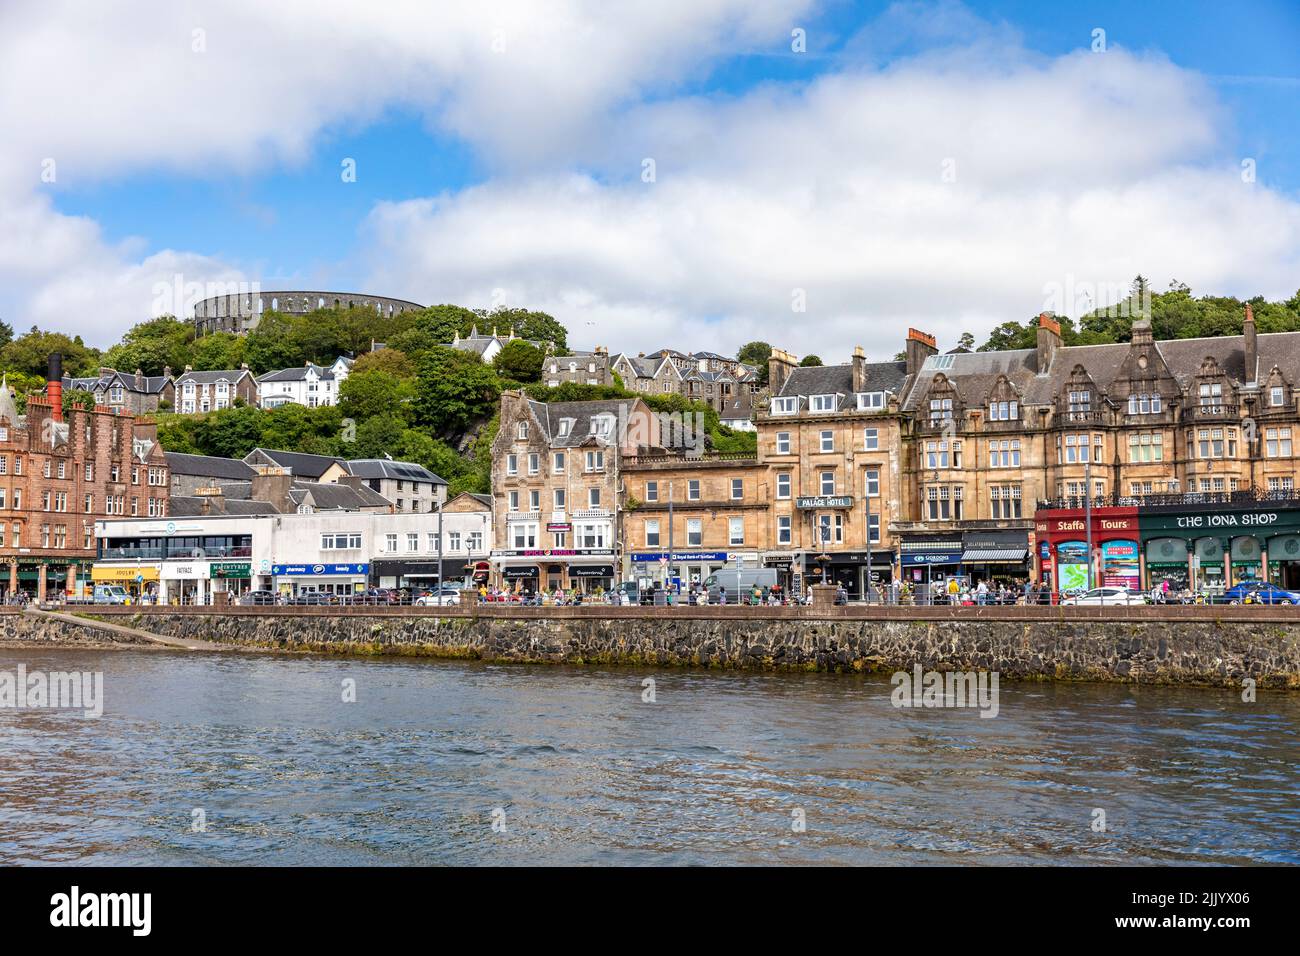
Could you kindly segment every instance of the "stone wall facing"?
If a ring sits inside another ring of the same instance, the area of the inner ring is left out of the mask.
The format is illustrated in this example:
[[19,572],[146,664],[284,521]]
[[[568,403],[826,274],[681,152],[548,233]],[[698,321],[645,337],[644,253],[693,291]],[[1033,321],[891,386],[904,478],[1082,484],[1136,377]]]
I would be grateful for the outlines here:
[[844,671],[894,671],[920,665],[926,669],[996,670],[1007,679],[1087,680],[1237,686],[1249,676],[1261,687],[1300,689],[1300,615],[1293,609],[1246,608],[1100,609],[1021,608],[853,609],[470,608],[438,609],[231,608],[215,615],[210,609],[95,609],[92,613],[157,634],[253,647],[343,654],[389,654],[474,659],[499,662]]

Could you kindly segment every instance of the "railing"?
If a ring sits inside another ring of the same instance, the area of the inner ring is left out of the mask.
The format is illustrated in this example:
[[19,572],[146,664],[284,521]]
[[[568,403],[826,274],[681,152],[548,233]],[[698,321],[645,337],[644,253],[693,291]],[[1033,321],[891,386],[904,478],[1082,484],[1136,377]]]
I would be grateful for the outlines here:
[[[1118,494],[1095,496],[1090,499],[1092,508],[1111,507],[1148,507],[1198,505],[1237,505],[1261,503],[1289,503],[1300,507],[1300,497],[1295,490],[1270,491],[1256,488],[1249,488],[1235,491],[1215,492],[1185,492],[1157,493],[1139,496]],[[1059,509],[1083,509],[1089,499],[1082,497],[1059,497],[1039,500],[1036,506],[1038,510]]]
[[754,463],[757,459],[757,453],[745,451],[739,452],[724,452],[710,451],[697,454],[691,453],[640,453],[636,455],[624,456],[621,460],[623,467],[635,467],[639,465],[660,464],[680,464],[684,465],[705,462],[740,461]]
[[1239,418],[1239,407],[1235,404],[1215,404],[1199,405],[1189,406],[1190,417],[1196,420],[1212,420],[1216,421],[1233,420]]

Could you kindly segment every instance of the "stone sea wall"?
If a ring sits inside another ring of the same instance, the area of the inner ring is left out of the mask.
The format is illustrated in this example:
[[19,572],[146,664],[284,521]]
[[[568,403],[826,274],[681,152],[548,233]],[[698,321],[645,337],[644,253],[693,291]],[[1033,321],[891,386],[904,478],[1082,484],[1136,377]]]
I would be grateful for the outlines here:
[[114,621],[154,633],[229,644],[325,653],[417,655],[501,662],[842,671],[891,671],[909,668],[998,670],[1004,678],[1238,685],[1249,676],[1261,687],[1300,688],[1300,615],[1187,615],[1174,621],[1139,614],[1120,619],[1049,614],[1017,619],[990,615],[906,616],[899,613],[816,616],[658,612],[654,614],[467,613],[467,609],[421,613],[171,613],[160,610],[112,617]]

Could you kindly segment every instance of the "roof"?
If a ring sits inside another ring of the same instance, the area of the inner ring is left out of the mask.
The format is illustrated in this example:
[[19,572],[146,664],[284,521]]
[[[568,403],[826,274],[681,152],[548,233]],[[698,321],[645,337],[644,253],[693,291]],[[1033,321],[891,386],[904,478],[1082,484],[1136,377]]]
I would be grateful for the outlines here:
[[468,493],[472,497],[479,501],[490,509],[494,507],[494,501],[491,495],[474,493]]
[[[1038,375],[1036,350],[1029,349],[936,355],[927,358],[903,404],[905,410],[914,410],[927,394],[935,376],[941,373],[955,386],[964,402],[981,405],[1004,374],[1026,404],[1050,404],[1061,394],[1076,367],[1081,365],[1101,393],[1109,392],[1118,379],[1126,377],[1129,359],[1140,346],[1127,343],[1058,347],[1046,374]],[[1153,348],[1179,388],[1185,390],[1192,385],[1205,359],[1213,357],[1219,368],[1238,388],[1258,377],[1262,383],[1276,365],[1289,382],[1300,383],[1300,331],[1257,334],[1258,369],[1247,372],[1245,365],[1245,341],[1243,335],[1154,341]],[[1164,372],[1155,361],[1151,370],[1158,378]]]
[[221,381],[235,382],[245,376],[251,376],[251,372],[246,369],[220,370],[208,370],[202,371],[188,370],[176,377],[176,382],[192,381],[199,384],[211,384]]
[[445,485],[446,481],[423,466],[416,463],[386,459],[353,459],[345,463],[350,474],[356,477],[370,479],[393,479],[417,481]]
[[276,508],[269,502],[232,498],[224,494],[220,496],[170,496],[168,504],[168,512],[170,517],[195,517],[213,514],[242,515],[277,514]]
[[335,376],[331,368],[321,366],[310,363],[300,367],[278,370],[266,373],[257,378],[257,382],[304,381],[308,376],[309,371],[314,373],[319,379],[332,381]]
[[342,458],[262,448],[257,447],[243,459],[248,464],[256,456],[260,455],[277,466],[289,468],[292,475],[310,479],[318,478],[328,470],[331,465],[338,464],[346,470],[346,463]]
[[[797,396],[805,398],[812,395],[837,394],[842,396],[840,408],[851,407],[856,404],[853,398],[853,368],[851,364],[827,366],[801,366],[792,368],[778,395],[782,397]],[[876,363],[864,363],[864,392],[890,392],[901,395],[907,383],[906,362],[880,362]]]
[[168,467],[173,475],[180,475],[217,478],[231,480],[250,480],[257,473],[244,460],[173,452],[165,452]]
[[[592,418],[603,414],[612,415],[617,422],[621,409],[629,409],[636,400],[630,399],[545,403],[529,399],[528,404],[535,419],[541,424],[548,442],[555,447],[577,447],[592,441],[606,443],[591,434],[590,427]],[[573,421],[567,434],[560,436],[560,422],[567,419]],[[617,437],[611,434],[610,439]]]
[[752,420],[754,411],[751,399],[745,395],[728,403],[719,415],[720,421]]
[[288,492],[289,497],[296,507],[301,505],[309,498],[314,507],[321,510],[343,510],[352,511],[368,508],[380,507],[386,509],[391,508],[391,501],[364,485],[310,482],[294,482]]
[[133,373],[129,374],[113,370],[105,370],[97,376],[73,378],[67,375],[63,376],[62,383],[65,390],[94,391],[98,389],[107,389],[114,386],[120,386],[127,391],[140,394],[157,394],[162,392],[171,380],[166,376],[142,376],[141,387],[137,388],[136,378]]

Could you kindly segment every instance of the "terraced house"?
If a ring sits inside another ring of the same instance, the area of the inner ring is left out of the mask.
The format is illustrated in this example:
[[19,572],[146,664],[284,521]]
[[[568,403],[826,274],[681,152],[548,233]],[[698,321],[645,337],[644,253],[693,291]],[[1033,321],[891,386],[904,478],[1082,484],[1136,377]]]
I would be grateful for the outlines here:
[[519,391],[505,391],[501,399],[499,430],[492,446],[492,490],[494,498],[496,544],[490,558],[498,581],[524,589],[563,587],[608,588],[617,582],[619,562],[620,458],[635,454],[643,447],[659,445],[658,420],[642,400],[547,403],[534,401]]
[[933,339],[913,330],[909,335],[907,361],[868,362],[860,346],[846,365],[797,367],[794,355],[776,348],[769,361],[770,402],[757,415],[758,457],[769,475],[771,546],[762,563],[784,571],[789,585],[797,589],[811,576],[844,585],[851,597],[865,596],[869,580],[881,586],[893,579],[896,539],[890,523],[901,511],[909,497],[904,486],[906,470],[901,403],[916,370],[933,349]]
[[169,515],[169,469],[153,423],[99,405],[89,409],[74,404],[65,420],[59,378],[54,376],[47,387],[48,395],[29,394],[25,414],[19,415],[6,383],[0,385],[0,559],[7,564],[7,574],[0,578],[0,591],[10,595],[21,589],[40,599],[58,592],[77,593],[92,581],[91,569],[96,555],[94,532],[97,519],[125,516],[163,518]]
[[[1294,385],[1300,373],[1300,333],[1259,334],[1248,305],[1241,336],[1155,341],[1148,320],[1136,319],[1129,343],[1064,347],[1052,316],[1040,316],[1036,349],[929,356],[906,399],[910,499],[897,523],[905,562],[910,552],[927,554],[924,566],[975,577],[1033,577],[1074,586],[1106,580],[1145,588],[1161,578],[1148,565],[1169,565],[1176,584],[1213,588],[1270,573],[1266,535],[1209,535],[1189,553],[1185,540],[1173,547],[1142,528],[1218,523],[1207,512],[1247,508],[1260,501],[1284,505],[1295,500],[1297,397]],[[1086,498],[1098,523],[1091,536],[1081,517]],[[1166,560],[1154,560],[1153,542]]]

